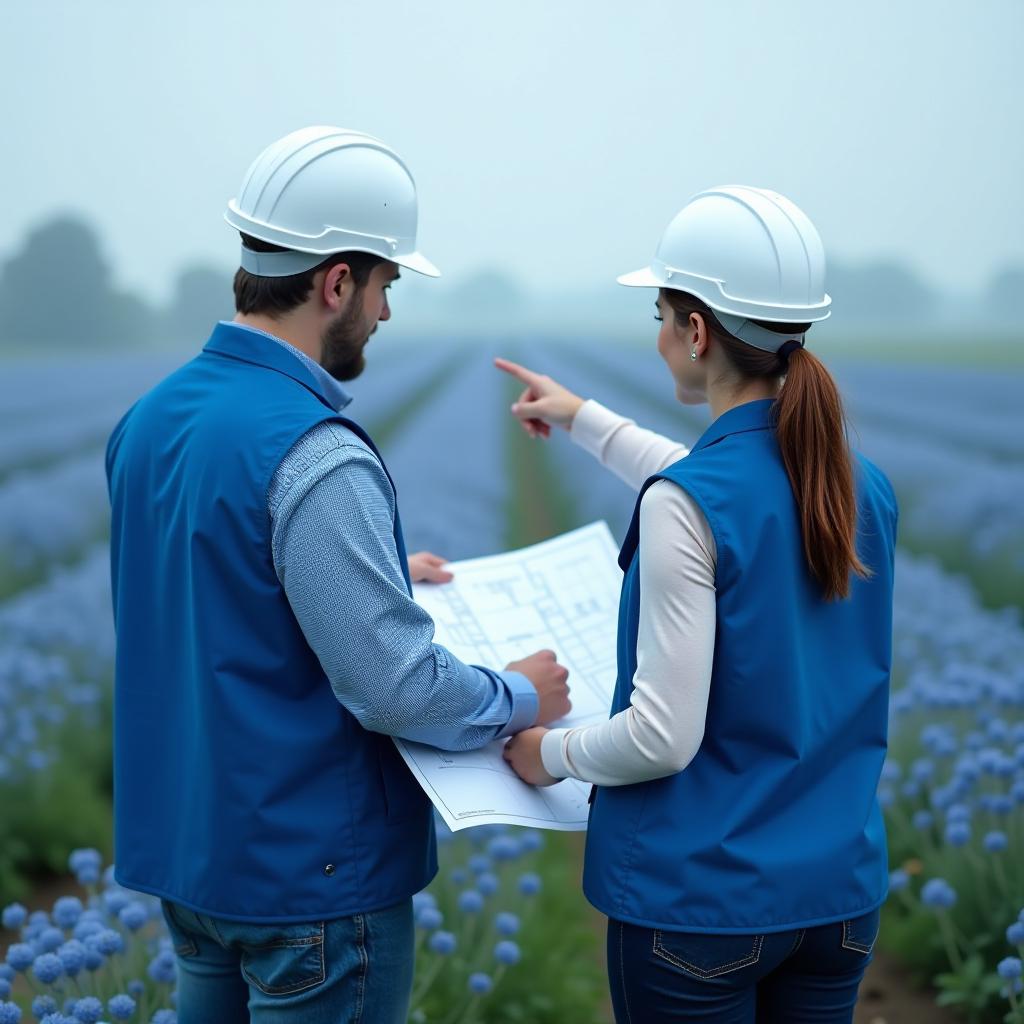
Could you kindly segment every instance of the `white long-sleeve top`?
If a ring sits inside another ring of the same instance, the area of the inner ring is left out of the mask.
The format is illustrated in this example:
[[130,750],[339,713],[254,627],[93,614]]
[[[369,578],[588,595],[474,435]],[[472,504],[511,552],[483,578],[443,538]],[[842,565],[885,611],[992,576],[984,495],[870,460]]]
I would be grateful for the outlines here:
[[[716,627],[716,545],[707,519],[691,497],[674,483],[660,479],[645,492],[640,507],[640,603],[636,669],[630,706],[605,722],[585,727],[551,730],[542,738],[541,755],[546,770],[556,778],[573,777],[608,787],[641,782],[677,773],[693,759],[703,738],[708,703]],[[575,415],[570,437],[638,492],[645,480],[688,454],[689,448],[635,424],[594,401],[587,401]]]

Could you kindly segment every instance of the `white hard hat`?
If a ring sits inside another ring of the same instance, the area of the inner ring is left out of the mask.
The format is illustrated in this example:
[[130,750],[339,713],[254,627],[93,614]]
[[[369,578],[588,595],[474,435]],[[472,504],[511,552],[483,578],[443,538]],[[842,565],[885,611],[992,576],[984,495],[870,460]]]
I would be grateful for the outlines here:
[[779,334],[749,322],[755,320],[784,323],[809,323],[829,318],[831,299],[824,291],[825,261],[821,240],[811,221],[794,203],[774,191],[746,186],[721,186],[696,194],[666,227],[650,266],[617,278],[622,285],[674,289],[694,295],[714,310],[725,329],[746,343],[773,352],[790,339],[803,340],[803,334]]
[[252,274],[269,277],[289,276],[313,268],[334,252],[353,251],[375,254],[421,274],[437,277],[441,272],[416,249],[417,203],[414,179],[403,161],[385,144],[367,134],[340,128],[319,126],[296,130],[268,146],[254,161],[245,175],[238,197],[230,201],[224,219],[241,232],[289,251],[278,253],[254,252],[243,245],[241,266]]

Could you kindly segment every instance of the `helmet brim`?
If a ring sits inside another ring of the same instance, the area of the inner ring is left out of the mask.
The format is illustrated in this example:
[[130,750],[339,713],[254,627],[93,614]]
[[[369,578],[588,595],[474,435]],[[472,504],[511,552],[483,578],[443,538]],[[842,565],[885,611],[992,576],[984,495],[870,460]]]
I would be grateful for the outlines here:
[[441,277],[441,271],[431,262],[418,252],[414,253],[388,257],[393,262],[405,268],[429,277],[436,278]]
[[656,275],[652,269],[648,266],[622,275],[616,279],[619,284],[629,287],[649,287],[660,288],[664,286],[664,282]]

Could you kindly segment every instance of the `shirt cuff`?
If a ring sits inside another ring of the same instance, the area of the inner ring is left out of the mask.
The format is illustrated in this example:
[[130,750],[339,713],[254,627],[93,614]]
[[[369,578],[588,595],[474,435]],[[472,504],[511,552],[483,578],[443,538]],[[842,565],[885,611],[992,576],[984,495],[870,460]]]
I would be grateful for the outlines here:
[[600,459],[608,438],[621,424],[634,422],[616,413],[594,400],[590,399],[584,402],[573,419],[570,430],[570,439],[592,455]]
[[521,673],[513,671],[494,672],[504,684],[509,694],[512,706],[512,710],[508,723],[497,735],[498,739],[509,737],[534,725],[539,711],[539,700],[536,689],[527,677]]
[[569,729],[551,729],[543,737],[541,743],[541,757],[544,768],[551,776],[560,779],[572,777],[572,773],[565,758],[565,742],[569,732]]

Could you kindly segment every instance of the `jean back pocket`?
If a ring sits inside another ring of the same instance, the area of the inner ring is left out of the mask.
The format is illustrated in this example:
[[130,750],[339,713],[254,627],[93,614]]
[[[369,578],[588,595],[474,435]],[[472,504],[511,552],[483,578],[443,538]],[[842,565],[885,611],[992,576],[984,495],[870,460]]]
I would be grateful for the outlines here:
[[653,954],[701,979],[711,979],[752,966],[759,961],[765,935],[741,935],[707,934],[654,930]]

